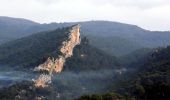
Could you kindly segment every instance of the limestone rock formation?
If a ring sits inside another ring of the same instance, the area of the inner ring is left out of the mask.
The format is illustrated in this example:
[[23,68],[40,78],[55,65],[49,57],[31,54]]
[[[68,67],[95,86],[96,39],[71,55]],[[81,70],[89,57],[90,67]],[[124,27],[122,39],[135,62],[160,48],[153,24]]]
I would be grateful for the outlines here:
[[37,87],[44,87],[49,86],[47,85],[51,83],[51,78],[53,73],[60,73],[62,70],[65,62],[67,58],[72,56],[73,54],[73,50],[75,46],[80,44],[81,41],[80,36],[80,25],[74,25],[74,27],[73,25],[69,31],[68,35],[68,39],[67,39],[64,41],[63,42],[61,48],[59,49],[61,53],[61,55],[57,56],[59,57],[55,59],[53,58],[49,58],[42,64],[41,64],[37,67],[35,67],[34,71],[45,71],[49,73],[47,74],[43,74],[45,73],[40,74],[40,76],[36,79],[34,80],[36,88]]

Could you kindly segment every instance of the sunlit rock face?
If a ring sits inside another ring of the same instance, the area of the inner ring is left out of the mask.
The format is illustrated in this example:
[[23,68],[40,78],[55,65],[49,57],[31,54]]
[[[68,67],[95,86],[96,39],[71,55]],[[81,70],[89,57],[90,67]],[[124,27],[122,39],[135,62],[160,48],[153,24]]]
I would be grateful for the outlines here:
[[73,52],[73,48],[78,44],[80,44],[80,26],[78,25],[76,26],[74,26],[70,32],[69,36],[69,40],[68,41],[64,41],[63,44],[62,48],[60,50],[64,56],[64,58],[66,58],[71,57]]
[[60,73],[62,70],[65,62],[67,58],[72,56],[73,54],[73,50],[75,46],[80,44],[81,41],[80,36],[80,25],[75,25],[74,27],[73,25],[69,31],[68,35],[68,39],[62,42],[62,45],[60,49],[59,49],[61,53],[61,55],[57,56],[59,57],[55,59],[53,58],[49,58],[42,64],[41,64],[37,67],[35,67],[34,71],[44,71],[48,72],[49,75],[43,74],[41,74],[38,78],[34,80],[36,88],[37,87],[44,87],[49,86],[47,85],[51,83],[51,78],[53,73]]
[[49,83],[50,85],[51,81],[51,76],[50,75],[42,74],[35,80],[34,79],[35,83],[35,87],[42,87],[43,88],[48,86]]

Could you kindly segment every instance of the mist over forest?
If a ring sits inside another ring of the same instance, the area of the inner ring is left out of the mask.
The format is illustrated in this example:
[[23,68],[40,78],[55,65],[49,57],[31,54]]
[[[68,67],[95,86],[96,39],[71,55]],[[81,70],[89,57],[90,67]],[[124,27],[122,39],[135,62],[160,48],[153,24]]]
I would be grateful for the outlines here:
[[25,19],[6,17],[0,17],[0,99],[5,100],[80,100],[169,100],[170,90],[170,35],[170,31],[150,31],[139,27],[139,26],[116,22],[110,21],[96,21],[74,22],[56,23],[42,24]]

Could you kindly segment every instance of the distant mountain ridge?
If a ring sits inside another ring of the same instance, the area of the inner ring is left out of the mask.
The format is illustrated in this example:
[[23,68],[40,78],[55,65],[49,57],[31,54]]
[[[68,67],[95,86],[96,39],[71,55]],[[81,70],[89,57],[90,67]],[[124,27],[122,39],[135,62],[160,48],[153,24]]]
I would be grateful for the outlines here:
[[41,25],[40,24],[32,21],[20,18],[14,18],[2,16],[0,16],[0,43],[2,43],[18,38],[25,36],[28,34],[30,33],[28,32],[33,32],[28,30],[30,30],[29,28],[37,25]]
[[40,23],[36,22],[22,18],[15,18],[4,16],[0,16],[0,21],[5,23],[5,22],[18,23],[22,24],[33,25],[38,24]]
[[[35,22],[29,21],[28,22],[29,24],[24,25],[20,25],[17,28],[18,24],[16,23],[21,22],[26,22],[28,21],[22,21],[25,19],[17,19],[9,18],[9,22],[11,20],[15,20],[19,21],[17,22],[12,25],[8,22],[8,16],[6,20],[9,25],[7,26],[3,23],[0,24],[0,43],[2,43],[15,39],[27,36],[38,32],[50,30],[53,30],[57,28],[65,27],[70,26],[76,24],[81,24],[81,30],[82,36],[88,36],[90,40],[92,45],[106,52],[109,50],[108,54],[110,54],[118,56],[126,55],[138,49],[144,48],[148,48],[163,47],[169,45],[170,45],[170,41],[169,36],[170,38],[170,32],[154,31],[149,31],[141,28],[135,25],[125,24],[116,22],[106,21],[96,21],[76,22],[54,23],[46,24],[40,24]],[[123,43],[125,45],[121,45],[122,41],[128,41]],[[96,42],[102,45],[100,46],[97,45]],[[2,20],[4,19],[0,17],[1,21]],[[111,44],[109,45],[105,44],[107,43]],[[129,48],[131,49],[127,49],[127,45]],[[119,38],[117,39],[115,41],[115,38]],[[123,51],[121,50],[127,50],[125,51],[121,52]],[[120,42],[117,41],[119,40]],[[115,53],[112,52],[117,52]]]

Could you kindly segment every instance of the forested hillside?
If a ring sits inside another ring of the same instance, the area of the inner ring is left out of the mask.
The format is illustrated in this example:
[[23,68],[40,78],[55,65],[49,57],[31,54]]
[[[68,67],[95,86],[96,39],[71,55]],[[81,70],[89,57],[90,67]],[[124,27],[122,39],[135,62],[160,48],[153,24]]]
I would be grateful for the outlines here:
[[[68,28],[61,28],[53,31],[48,31],[39,33],[26,37],[16,40],[6,43],[0,46],[0,64],[7,65],[20,68],[29,68],[27,69],[33,68],[38,65],[42,63],[50,57],[57,57],[59,53],[57,49],[59,48],[63,40],[67,37],[66,33],[68,33]],[[94,47],[89,44],[89,40],[87,38],[83,38],[82,41],[81,45],[76,47],[74,51],[74,56],[67,61],[69,62],[66,62],[65,68],[71,70],[88,70],[86,69],[96,70],[104,68],[104,69],[109,68],[114,68],[119,66],[119,65],[115,57],[109,55],[98,49]]]
[[150,48],[162,46],[166,46],[170,44],[170,41],[168,37],[170,36],[170,32],[152,31],[146,30],[134,25],[127,24],[115,22],[107,21],[95,21],[77,22],[57,23],[41,24],[31,21],[23,19],[12,18],[6,17],[0,17],[1,24],[0,25],[0,43],[3,43],[14,39],[23,37],[43,31],[53,30],[57,28],[60,28],[73,25],[79,23],[77,24],[81,24],[82,37],[83,36],[87,36],[90,40],[93,46],[94,46],[109,53],[110,54],[117,56],[123,56],[128,54],[138,49],[145,48]]
[[139,69],[140,73],[138,78],[135,83],[137,85],[135,85],[136,87],[134,93],[135,94],[139,97],[137,98],[145,98],[149,100],[160,100],[160,99],[164,100],[168,100],[170,97],[170,48],[169,46],[165,48],[160,48],[155,50],[147,62]]

